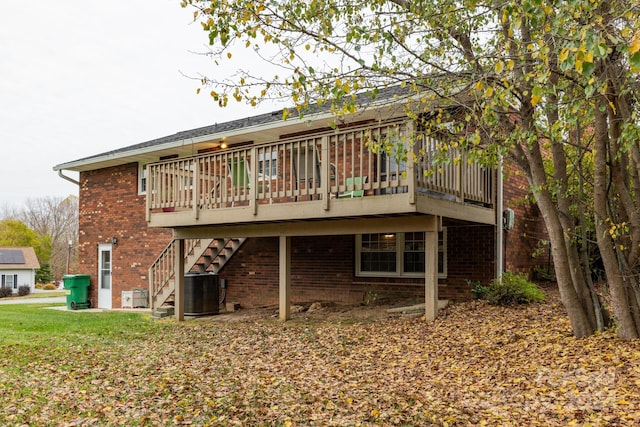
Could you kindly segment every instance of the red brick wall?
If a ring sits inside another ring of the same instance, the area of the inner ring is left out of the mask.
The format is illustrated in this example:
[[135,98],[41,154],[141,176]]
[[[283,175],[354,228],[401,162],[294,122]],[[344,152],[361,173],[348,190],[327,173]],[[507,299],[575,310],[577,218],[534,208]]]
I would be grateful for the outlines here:
[[121,291],[130,290],[136,287],[148,289],[148,268],[171,238],[171,230],[148,228],[145,217],[145,197],[138,195],[137,187],[138,163],[133,163],[125,165],[80,173],[79,210],[79,273],[91,275],[91,285],[89,289],[89,298],[95,306],[98,302],[97,288],[98,244],[111,242],[112,237],[117,237],[117,244],[112,247],[112,307],[118,309],[121,305]]
[[[326,301],[348,303],[362,303],[373,299],[377,301],[392,298],[409,298],[421,303],[424,296],[424,278],[360,277],[355,276],[355,235],[342,236],[292,237],[292,302],[297,303],[308,303],[316,301]],[[255,238],[247,240],[220,272],[220,278],[227,281],[227,302],[238,302],[245,307],[277,305],[278,301],[278,238]],[[447,230],[448,278],[439,280],[439,298],[444,299],[468,299],[472,297],[466,279],[485,282],[494,277],[495,265],[493,261],[495,233],[493,227],[451,222]]]
[[504,248],[506,256],[504,264],[506,271],[525,273],[532,279],[534,267],[538,267],[546,269],[548,265],[548,246],[542,246],[541,241],[549,240],[544,222],[535,203],[525,199],[530,185],[525,176],[518,169],[506,167],[504,182],[504,208],[514,209],[515,217],[514,229],[505,232]]
[[441,284],[439,288],[439,294],[442,298],[453,299],[468,299],[472,297],[471,289],[466,280],[477,281],[487,283],[495,277],[496,268],[495,259],[495,228],[491,226],[444,219],[443,224],[447,231],[447,277]]

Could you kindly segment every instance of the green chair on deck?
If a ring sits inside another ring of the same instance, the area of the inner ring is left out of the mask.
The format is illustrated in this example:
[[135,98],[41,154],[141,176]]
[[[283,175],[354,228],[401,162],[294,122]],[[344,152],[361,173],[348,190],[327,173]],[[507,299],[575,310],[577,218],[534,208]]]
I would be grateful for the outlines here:
[[356,189],[357,187],[361,187],[365,184],[367,180],[367,176],[361,176],[363,177],[357,176],[359,177],[350,177],[346,178],[345,184],[347,188],[351,187],[355,188],[352,190],[346,191],[342,193],[338,194],[338,198],[347,198],[364,197],[364,189]]
[[246,161],[244,158],[236,159],[238,158],[228,161],[229,175],[234,189],[244,190],[248,190],[250,187],[250,181],[249,170],[246,163]]

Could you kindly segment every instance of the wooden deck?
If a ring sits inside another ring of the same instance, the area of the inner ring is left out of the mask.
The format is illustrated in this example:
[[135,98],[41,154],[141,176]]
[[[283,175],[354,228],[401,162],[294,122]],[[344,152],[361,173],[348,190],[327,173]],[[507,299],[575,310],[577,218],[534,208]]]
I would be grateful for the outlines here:
[[[326,133],[322,133],[227,149],[148,165],[147,219],[151,227],[195,227],[213,225],[235,225],[307,220],[322,220],[400,214],[422,213],[449,217],[491,224],[495,223],[495,172],[467,162],[465,156],[454,150],[447,151],[447,161],[434,162],[439,147],[437,141],[414,132],[410,123],[396,122]],[[368,147],[386,141],[386,145],[375,153]]]

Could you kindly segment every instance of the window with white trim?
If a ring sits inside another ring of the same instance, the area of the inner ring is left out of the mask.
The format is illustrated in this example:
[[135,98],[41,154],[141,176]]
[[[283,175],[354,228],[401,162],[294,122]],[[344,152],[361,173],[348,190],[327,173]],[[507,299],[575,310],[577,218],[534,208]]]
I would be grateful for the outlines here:
[[[356,275],[361,276],[389,276],[424,277],[425,269],[425,232],[407,232],[405,233],[376,233],[356,235]],[[447,273],[446,250],[446,227],[438,235],[438,277],[445,278]]]
[[12,274],[3,274],[1,277],[1,287],[6,288],[13,289],[17,289],[18,275],[17,277],[17,274],[10,275]]
[[278,151],[272,151],[268,152],[263,152],[259,153],[258,158],[258,180],[261,181],[275,179],[277,178],[278,165],[277,163],[278,155]]
[[146,194],[147,188],[147,165],[142,163],[139,163],[138,172],[138,194],[143,195],[141,194]]

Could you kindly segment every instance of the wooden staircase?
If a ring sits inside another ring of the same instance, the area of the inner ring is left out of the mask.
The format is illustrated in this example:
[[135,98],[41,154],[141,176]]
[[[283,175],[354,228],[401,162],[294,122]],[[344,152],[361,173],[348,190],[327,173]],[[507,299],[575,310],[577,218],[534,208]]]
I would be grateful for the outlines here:
[[[241,238],[221,239],[215,238],[213,239],[185,239],[185,272],[197,272],[202,273],[207,272],[218,273],[226,263],[240,247],[247,238]],[[166,304],[174,296],[175,286],[175,259],[177,252],[176,240],[172,240],[162,252],[149,269],[150,307],[154,311]]]

